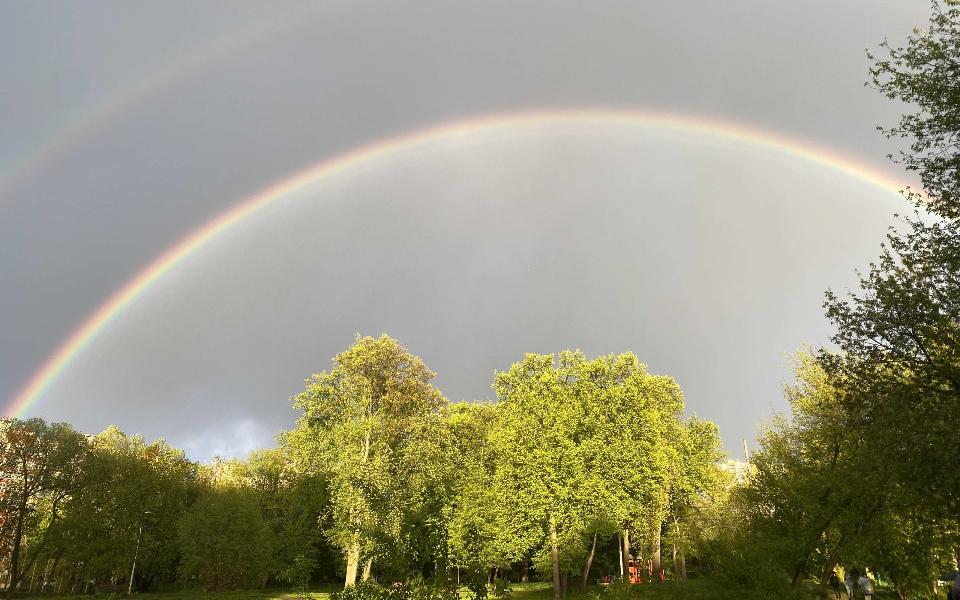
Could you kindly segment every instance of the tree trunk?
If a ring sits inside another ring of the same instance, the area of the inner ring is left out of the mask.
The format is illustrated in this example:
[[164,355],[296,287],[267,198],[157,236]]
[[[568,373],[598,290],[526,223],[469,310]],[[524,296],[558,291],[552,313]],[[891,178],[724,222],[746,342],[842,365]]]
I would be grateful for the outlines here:
[[675,530],[673,546],[673,561],[674,577],[675,581],[682,582],[686,580],[685,557],[683,552],[681,531],[678,519],[674,515],[674,522]]
[[58,568],[62,555],[62,551],[60,551],[56,557],[54,561],[52,566],[49,571],[50,573],[50,577],[45,576],[43,585],[40,592],[44,592],[47,586],[47,583],[50,578],[56,576],[57,566]]
[[359,563],[360,547],[359,540],[355,539],[351,546],[347,552],[347,560],[345,581],[344,588],[353,586],[356,582]]
[[549,522],[551,541],[552,572],[554,593],[553,594],[554,600],[561,600],[561,592],[562,594],[559,566],[559,558],[556,521],[554,514],[551,512]]
[[[359,533],[354,533],[354,538],[350,547],[347,552],[347,561],[344,588],[355,585],[357,579],[359,567],[361,545]],[[368,429],[362,444],[361,452],[363,465],[368,462],[371,448],[371,433]],[[361,524],[359,514],[355,513],[352,516],[353,524],[359,529]],[[365,567],[364,581],[369,575]]]
[[659,581],[662,568],[661,557],[661,535],[662,523],[658,522],[654,533],[652,557],[653,565],[653,577],[655,581]]
[[590,571],[595,554],[597,539],[597,533],[594,533],[591,548],[585,563],[584,569],[581,582],[581,591],[585,592],[587,588]]
[[78,563],[73,563],[73,567],[72,574],[70,580],[70,585],[69,590],[71,594],[73,593],[79,583],[80,577],[80,572]]
[[673,541],[671,545],[672,545],[672,562],[674,581],[678,582],[680,581],[679,572],[678,557],[678,553],[676,541]]
[[562,583],[561,588],[561,593],[563,598],[567,597],[568,584],[569,576],[569,569],[564,571],[561,582]]
[[520,580],[523,584],[529,582],[529,567],[527,559],[524,559],[521,565],[520,576]]
[[617,543],[619,559],[620,572],[620,576],[624,577],[625,570],[624,563],[623,551],[622,536],[618,531],[617,536]]
[[7,590],[7,597],[10,598],[19,586],[21,574],[18,571],[20,567],[19,562],[26,508],[26,491],[23,491],[23,498],[19,504],[19,509],[17,515],[17,522],[14,534],[14,538],[10,558],[10,563],[9,576]]
[[630,544],[629,539],[629,530],[625,528],[623,532],[622,545],[622,575],[624,579],[628,579],[629,577]]
[[797,565],[795,569],[792,577],[791,584],[792,589],[796,589],[798,588],[806,561],[806,559],[802,559]]
[[370,579],[372,567],[372,557],[367,560],[365,565],[362,577],[362,581],[367,581]]
[[36,571],[38,562],[34,560],[30,577],[30,583],[28,591],[29,595],[33,593],[36,579]]

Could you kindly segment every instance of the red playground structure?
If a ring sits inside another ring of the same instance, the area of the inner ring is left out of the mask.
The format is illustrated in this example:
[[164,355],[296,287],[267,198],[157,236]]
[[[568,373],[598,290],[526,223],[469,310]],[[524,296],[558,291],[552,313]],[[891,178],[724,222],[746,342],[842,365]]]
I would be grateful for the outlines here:
[[[631,558],[628,561],[628,579],[631,584],[637,584],[644,583],[644,580],[641,578],[639,569],[635,560]],[[648,581],[654,581],[654,569],[652,560],[648,560],[646,566],[649,577]],[[665,577],[664,570],[661,568],[656,575],[660,582],[665,582]]]

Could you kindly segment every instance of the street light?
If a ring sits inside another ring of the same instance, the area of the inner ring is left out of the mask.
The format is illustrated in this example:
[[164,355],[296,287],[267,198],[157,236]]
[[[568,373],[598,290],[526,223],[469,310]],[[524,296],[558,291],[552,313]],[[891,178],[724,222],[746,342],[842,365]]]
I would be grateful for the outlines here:
[[[134,558],[129,581],[128,588],[128,596],[132,595],[132,588],[134,579],[134,575],[141,541],[143,528],[143,517],[141,517],[138,534]],[[151,514],[151,511],[144,511],[143,515]]]

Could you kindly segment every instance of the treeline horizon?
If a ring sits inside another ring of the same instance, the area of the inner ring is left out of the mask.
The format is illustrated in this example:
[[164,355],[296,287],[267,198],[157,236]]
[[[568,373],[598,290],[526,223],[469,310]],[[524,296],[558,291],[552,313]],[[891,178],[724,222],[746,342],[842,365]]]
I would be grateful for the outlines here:
[[134,590],[180,583],[214,590],[261,586],[278,581],[305,587],[312,582],[340,580],[347,586],[374,578],[390,581],[451,576],[466,585],[498,581],[510,570],[520,579],[536,576],[555,581],[562,596],[573,575],[585,589],[591,569],[618,576],[629,566],[611,563],[612,551],[641,560],[658,576],[662,573],[661,544],[667,538],[673,556],[670,571],[685,574],[688,545],[679,538],[689,512],[730,487],[732,479],[719,468],[723,453],[715,424],[683,415],[682,391],[671,377],[651,375],[632,352],[589,359],[577,350],[551,355],[529,354],[495,378],[496,402],[449,403],[430,382],[435,374],[395,340],[384,334],[378,339],[358,336],[354,345],[334,358],[332,369],[313,376],[293,403],[303,413],[295,428],[278,435],[279,447],[251,452],[248,457],[199,463],[160,439],[148,444],[141,436],[127,436],[113,426],[92,437],[41,419],[0,420],[0,568],[11,591],[84,591],[99,584],[130,584],[130,571],[135,556]]

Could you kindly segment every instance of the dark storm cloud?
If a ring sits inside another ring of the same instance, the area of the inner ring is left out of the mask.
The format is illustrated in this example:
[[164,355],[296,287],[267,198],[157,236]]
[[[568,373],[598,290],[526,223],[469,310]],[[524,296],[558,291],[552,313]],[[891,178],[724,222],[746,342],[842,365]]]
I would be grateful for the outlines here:
[[[823,288],[852,283],[851,269],[870,260],[895,203],[875,190],[750,153],[640,135],[641,144],[590,138],[557,149],[498,139],[494,151],[438,152],[325,189],[217,244],[166,279],[92,345],[31,412],[96,430],[111,422],[182,442],[197,456],[241,449],[253,438],[262,443],[294,417],[286,398],[358,332],[395,334],[439,372],[440,387],[453,399],[487,396],[492,373],[528,351],[548,352],[577,345],[592,354],[632,348],[656,371],[678,376],[691,408],[720,423],[729,448],[754,432],[755,422],[784,406],[778,388],[785,353],[829,334],[819,309]],[[94,106],[190,49],[292,14],[282,33],[183,74],[3,191],[0,207],[0,397],[11,398],[40,362],[113,290],[178,238],[240,198],[306,165],[365,142],[459,116],[521,108],[592,105],[657,107],[722,116],[811,139],[879,164],[890,150],[873,126],[894,120],[898,108],[864,87],[867,48],[886,36],[896,39],[926,19],[923,3],[757,3],[500,3],[280,4],[178,4],[7,5],[0,23],[0,68],[4,81],[0,158],[9,166],[70,119],[79,106]]]

